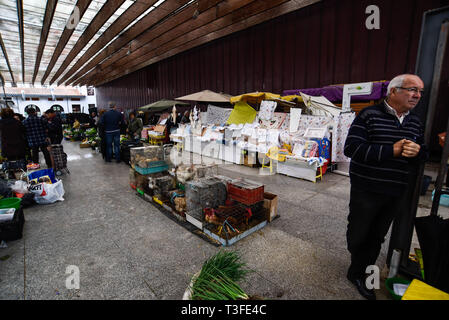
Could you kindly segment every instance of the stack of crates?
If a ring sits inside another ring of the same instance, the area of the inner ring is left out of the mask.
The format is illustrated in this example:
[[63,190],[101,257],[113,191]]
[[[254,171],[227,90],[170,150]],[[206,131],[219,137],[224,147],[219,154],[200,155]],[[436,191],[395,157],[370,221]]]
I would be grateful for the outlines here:
[[131,156],[130,162],[133,169],[134,169],[139,173],[145,175],[164,171],[168,170],[168,165],[165,159],[165,155],[163,146],[149,146],[145,147],[133,148],[130,150]]
[[229,200],[235,201],[245,208],[250,208],[253,214],[257,215],[263,212],[264,194],[264,185],[260,183],[245,179],[236,179],[227,183],[228,195]]

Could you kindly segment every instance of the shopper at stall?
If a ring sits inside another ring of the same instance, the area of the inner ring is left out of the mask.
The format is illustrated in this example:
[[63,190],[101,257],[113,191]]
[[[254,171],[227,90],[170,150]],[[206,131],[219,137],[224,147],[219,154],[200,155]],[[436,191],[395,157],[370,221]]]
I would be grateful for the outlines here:
[[98,122],[98,117],[96,113],[97,112],[92,112],[89,119],[89,124],[91,128],[96,126]]
[[375,299],[375,292],[366,287],[366,267],[375,264],[380,252],[382,244],[393,220],[403,204],[405,192],[409,186],[409,175],[415,166],[426,159],[427,152],[423,142],[423,127],[418,117],[410,112],[419,102],[424,86],[423,82],[418,76],[406,74],[395,77],[388,86],[387,98],[380,104],[363,109],[355,119],[350,127],[344,149],[344,154],[351,159],[350,168],[350,178],[351,184],[347,236],[347,243],[348,249],[351,254],[351,263],[346,277],[356,286],[360,294],[368,299]]
[[34,108],[31,108],[27,110],[28,118],[23,121],[23,125],[25,126],[28,144],[31,150],[31,154],[33,163],[39,163],[39,148],[44,155],[45,161],[48,168],[52,168],[52,164],[50,154],[47,148],[48,144],[47,125],[47,121],[37,116],[36,112]]
[[45,112],[46,116],[47,114],[48,130],[48,136],[50,139],[51,144],[61,144],[61,143],[63,139],[63,133],[62,122],[59,116],[53,109],[50,109]]
[[115,158],[118,164],[120,161],[120,129],[123,123],[123,118],[121,113],[117,111],[115,103],[111,102],[109,104],[110,110],[103,115],[100,120],[100,124],[104,126],[106,145],[106,162],[111,162],[113,150],[114,149]]
[[190,111],[186,110],[188,111],[185,111],[180,121],[181,124],[189,123],[190,121]]
[[142,129],[143,129],[143,124],[141,119],[136,117],[134,112],[129,113],[129,122],[127,130],[127,132],[131,137],[133,139],[137,141],[140,141]]
[[26,145],[25,127],[20,121],[16,119],[13,110],[9,108],[5,108],[1,110],[0,130],[1,134],[1,141],[2,149],[1,147],[2,157],[6,157],[8,161],[25,160],[27,146]]
[[100,150],[101,153],[104,160],[106,159],[106,141],[105,134],[104,125],[101,121],[102,117],[104,114],[105,113],[105,109],[101,109],[99,112],[99,117],[97,125],[98,134],[101,139]]

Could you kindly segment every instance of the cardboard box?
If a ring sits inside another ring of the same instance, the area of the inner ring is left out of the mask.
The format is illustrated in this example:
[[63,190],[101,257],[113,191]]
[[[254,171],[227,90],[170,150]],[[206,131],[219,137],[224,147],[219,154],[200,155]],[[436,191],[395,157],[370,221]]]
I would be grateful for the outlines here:
[[277,216],[277,212],[278,196],[274,194],[268,192],[264,192],[264,208],[268,209],[267,213],[268,217],[267,218],[268,222],[270,222]]
[[154,131],[162,133],[165,131],[166,127],[165,125],[156,125],[153,130]]

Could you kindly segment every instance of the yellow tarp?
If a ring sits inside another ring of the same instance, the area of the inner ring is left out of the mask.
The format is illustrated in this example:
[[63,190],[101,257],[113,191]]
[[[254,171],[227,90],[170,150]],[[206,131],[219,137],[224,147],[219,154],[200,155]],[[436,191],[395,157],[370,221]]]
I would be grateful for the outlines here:
[[297,99],[297,102],[303,102],[303,98],[301,96],[297,95],[288,95],[290,96],[285,96],[281,97],[281,99],[291,102],[293,102],[294,99]]
[[257,114],[257,111],[250,106],[245,102],[241,101],[240,101],[235,104],[235,105],[226,123],[229,124],[239,124],[250,123],[254,122],[254,120]]
[[421,281],[414,279],[409,286],[403,296],[401,300],[449,300],[449,294],[435,288]]
[[264,100],[271,100],[277,98],[281,98],[281,96],[280,95],[266,92],[255,92],[251,93],[248,93],[237,96],[231,97],[230,100],[231,104],[233,104],[239,101],[244,101],[250,103],[259,104]]

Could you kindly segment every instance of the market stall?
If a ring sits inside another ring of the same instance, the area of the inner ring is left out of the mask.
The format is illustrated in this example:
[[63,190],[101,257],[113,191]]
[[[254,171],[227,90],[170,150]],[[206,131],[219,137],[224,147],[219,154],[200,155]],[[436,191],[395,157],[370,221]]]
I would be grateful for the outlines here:
[[[195,108],[192,113],[190,125],[179,125],[178,130],[171,135],[172,141],[183,141],[184,150],[214,159],[233,163],[251,166],[256,166],[261,162],[262,168],[269,167],[273,171],[272,161],[277,161],[277,172],[291,176],[308,180],[314,182],[326,172],[328,166],[331,162],[331,154],[342,155],[342,143],[337,143],[344,139],[344,123],[350,123],[354,116],[351,112],[347,114],[342,113],[340,109],[324,97],[314,97],[306,95],[282,97],[271,93],[250,93],[231,98],[231,102],[235,103],[233,109],[222,108],[209,104],[206,112],[201,112]],[[331,144],[334,136],[336,143],[333,150]],[[283,111],[286,107],[290,112],[278,112],[279,108]]]
[[[161,113],[157,119],[158,119],[156,123],[149,123],[148,125],[144,126],[141,135],[143,141],[147,141],[153,145],[161,145],[170,141],[169,134],[170,136],[170,128],[169,123],[177,123],[176,120],[177,115],[176,112],[176,106],[189,106],[190,104],[184,102],[164,99],[152,103],[141,107],[137,111],[152,115],[154,117]],[[169,112],[175,113],[172,116]]]
[[172,150],[172,146],[147,146],[131,149],[130,186],[142,197],[160,208],[169,212],[179,220],[194,226],[196,231],[202,233],[218,244],[228,246],[262,228],[277,215],[277,196],[264,192],[264,185],[244,179],[233,179],[219,175],[217,165],[176,165],[171,161],[170,154]]

